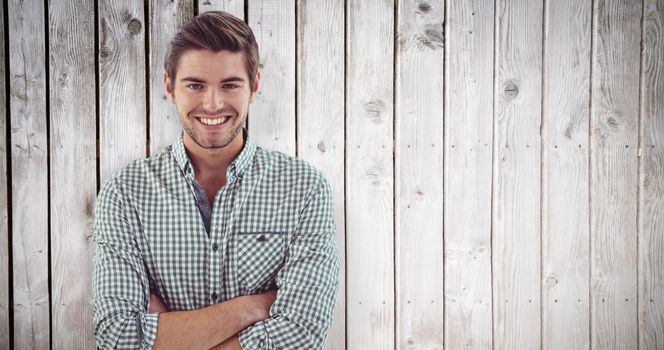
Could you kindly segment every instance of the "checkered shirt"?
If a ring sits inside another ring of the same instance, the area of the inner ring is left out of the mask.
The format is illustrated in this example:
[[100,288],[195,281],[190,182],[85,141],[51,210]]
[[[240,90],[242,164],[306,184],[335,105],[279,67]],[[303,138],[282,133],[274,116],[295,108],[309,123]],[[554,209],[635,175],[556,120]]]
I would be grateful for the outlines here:
[[95,212],[93,271],[93,301],[95,337],[100,348],[151,349],[157,334],[158,313],[149,313],[149,297],[151,292],[160,296],[169,311],[192,310],[241,296],[277,289],[277,298],[270,310],[270,318],[243,329],[238,335],[243,349],[322,349],[332,319],[338,282],[339,257],[336,249],[332,199],[329,185],[320,172],[303,161],[258,147],[247,138],[243,150],[227,170],[227,182],[215,196],[209,233],[207,232],[196,201],[193,168],[185,151],[181,136],[175,144],[151,158],[138,160],[113,175],[103,186],[98,195]]

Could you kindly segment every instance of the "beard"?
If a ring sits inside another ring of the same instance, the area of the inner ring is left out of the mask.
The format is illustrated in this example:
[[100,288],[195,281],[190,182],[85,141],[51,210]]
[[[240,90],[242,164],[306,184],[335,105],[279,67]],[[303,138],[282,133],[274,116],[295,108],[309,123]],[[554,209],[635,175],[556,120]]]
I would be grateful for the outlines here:
[[[198,133],[194,129],[193,125],[189,124],[183,123],[183,129],[187,134],[196,144],[202,148],[207,149],[214,149],[223,148],[227,146],[242,132],[244,123],[246,119],[246,114],[240,122],[235,125],[228,125],[232,129],[223,135],[221,140],[215,141],[206,140]],[[232,118],[230,119],[237,118],[237,116]],[[193,122],[194,117],[191,117]],[[232,120],[226,121],[231,122]]]

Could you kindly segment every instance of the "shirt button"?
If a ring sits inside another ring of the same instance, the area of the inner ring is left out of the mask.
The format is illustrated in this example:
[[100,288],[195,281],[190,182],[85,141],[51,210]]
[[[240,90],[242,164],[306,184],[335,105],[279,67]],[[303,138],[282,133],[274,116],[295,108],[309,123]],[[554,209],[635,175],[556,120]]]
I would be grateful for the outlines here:
[[214,293],[214,291],[211,295],[212,300],[216,302],[216,301],[218,297],[217,293]]
[[212,250],[216,252],[218,249],[218,244],[216,243],[215,242],[212,246]]

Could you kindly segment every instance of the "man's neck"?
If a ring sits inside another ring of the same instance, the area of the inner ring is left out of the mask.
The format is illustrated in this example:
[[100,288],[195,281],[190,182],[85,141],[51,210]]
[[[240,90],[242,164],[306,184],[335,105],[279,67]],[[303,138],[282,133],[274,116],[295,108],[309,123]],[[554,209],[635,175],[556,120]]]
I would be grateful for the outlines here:
[[225,147],[221,148],[209,149],[203,148],[190,139],[185,133],[183,140],[185,148],[193,167],[197,179],[212,180],[225,180],[226,170],[242,151],[244,144],[244,137],[242,133],[238,134],[235,139]]

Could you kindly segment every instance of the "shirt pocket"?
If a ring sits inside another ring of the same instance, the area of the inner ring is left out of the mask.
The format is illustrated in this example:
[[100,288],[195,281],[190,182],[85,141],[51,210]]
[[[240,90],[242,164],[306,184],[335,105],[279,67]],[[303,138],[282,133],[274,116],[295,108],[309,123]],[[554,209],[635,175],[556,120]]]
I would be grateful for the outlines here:
[[235,256],[237,271],[237,276],[243,293],[252,294],[262,292],[270,289],[274,284],[274,280],[281,267],[283,266],[286,250],[286,240],[287,232],[283,231],[241,231],[237,233],[237,248]]

